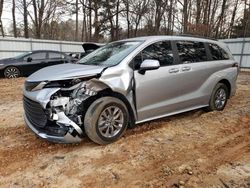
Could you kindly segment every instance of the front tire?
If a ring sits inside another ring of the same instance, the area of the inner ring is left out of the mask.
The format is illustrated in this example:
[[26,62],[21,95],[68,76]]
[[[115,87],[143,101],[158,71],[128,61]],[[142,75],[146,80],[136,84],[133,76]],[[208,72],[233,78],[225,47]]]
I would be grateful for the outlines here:
[[215,87],[213,91],[209,102],[209,106],[205,109],[208,111],[222,111],[225,107],[227,103],[227,101],[229,97],[229,91],[226,85],[222,83],[218,83]]
[[4,71],[4,74],[5,78],[18,78],[20,76],[20,72],[18,68],[17,67],[9,66],[11,67],[7,67]]
[[119,139],[124,133],[127,128],[128,124],[129,115],[126,106],[120,99],[112,97],[102,97],[93,102],[88,109],[85,115],[84,121],[84,125],[85,131],[88,137],[94,142],[102,145],[111,143]]

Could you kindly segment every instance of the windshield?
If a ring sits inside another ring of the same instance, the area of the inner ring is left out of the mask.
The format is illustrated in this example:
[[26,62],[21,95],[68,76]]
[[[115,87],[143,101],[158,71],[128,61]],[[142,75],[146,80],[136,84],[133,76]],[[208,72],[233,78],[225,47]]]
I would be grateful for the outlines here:
[[78,63],[83,64],[92,65],[107,66],[111,66],[119,64],[122,60],[138,46],[143,42],[135,41],[119,41],[121,42],[116,42],[108,44],[103,47],[96,50],[85,57],[78,62]]
[[14,57],[14,59],[19,59],[25,57],[27,55],[33,53],[31,52],[25,52],[27,53],[23,53],[19,55]]

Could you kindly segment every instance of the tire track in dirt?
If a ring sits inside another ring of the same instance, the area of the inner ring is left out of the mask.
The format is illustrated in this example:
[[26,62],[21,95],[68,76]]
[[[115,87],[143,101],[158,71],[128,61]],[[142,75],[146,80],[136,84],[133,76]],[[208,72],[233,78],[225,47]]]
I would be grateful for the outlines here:
[[[236,95],[231,99],[223,112],[215,112],[205,113],[201,110],[197,110],[142,124],[127,131],[120,141],[107,146],[97,146],[86,138],[82,143],[74,145],[55,144],[36,138],[34,134],[24,126],[24,122],[20,118],[22,97],[21,86],[24,80],[21,78],[16,81],[0,80],[0,87],[8,87],[5,91],[0,94],[0,111],[2,115],[0,119],[0,180],[0,186],[35,187],[58,187],[62,186],[89,187],[129,187],[133,186],[142,187],[178,187],[180,179],[189,187],[202,187],[223,186],[220,178],[224,181],[224,177],[217,170],[240,162],[243,167],[250,162],[246,156],[250,156],[249,146],[250,142],[250,74],[241,74],[238,80],[238,89]],[[229,180],[235,180],[236,184],[230,183],[227,178],[225,183],[234,187],[244,186],[249,179],[248,177],[243,177],[238,181],[233,176],[229,176]],[[191,168],[192,174],[187,173],[186,167]]]

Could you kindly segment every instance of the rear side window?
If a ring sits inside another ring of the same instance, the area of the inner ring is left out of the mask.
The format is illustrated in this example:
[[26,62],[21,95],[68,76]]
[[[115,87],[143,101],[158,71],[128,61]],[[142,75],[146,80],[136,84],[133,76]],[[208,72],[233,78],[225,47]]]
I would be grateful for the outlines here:
[[208,60],[204,43],[200,42],[184,41],[177,41],[176,43],[178,51],[179,56],[181,63],[185,63],[185,62],[189,63],[194,62],[199,62],[206,61]]
[[27,60],[29,57],[33,59],[31,60],[39,60],[46,59],[46,53],[44,52],[40,52],[31,54],[30,55],[25,57],[24,60]]
[[139,69],[141,62],[147,59],[151,59],[158,60],[161,66],[165,66],[172,65],[174,61],[172,49],[170,41],[162,41],[160,42],[154,43],[147,47],[140,53],[134,58],[135,69]]
[[49,52],[49,59],[58,59],[62,58],[62,54],[59,53]]
[[209,47],[209,49],[211,53],[212,57],[212,60],[225,60],[230,59],[228,53],[217,45],[215,44],[211,44],[210,42]]

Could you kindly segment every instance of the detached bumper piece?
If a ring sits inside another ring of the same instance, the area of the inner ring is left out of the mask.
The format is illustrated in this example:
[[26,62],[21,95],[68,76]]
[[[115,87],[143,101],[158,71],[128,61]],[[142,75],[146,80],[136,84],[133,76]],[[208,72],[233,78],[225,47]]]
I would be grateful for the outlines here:
[[55,121],[49,121],[45,112],[40,104],[25,97],[24,96],[23,103],[25,112],[24,115],[24,119],[26,123],[27,126],[37,135],[41,138],[45,139],[52,142],[69,143],[76,143],[81,141],[83,136],[83,133],[80,127],[72,121],[62,112],[59,113],[59,120],[55,122]]

